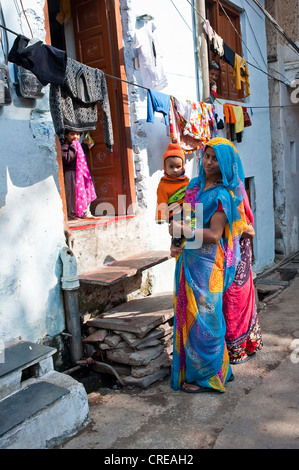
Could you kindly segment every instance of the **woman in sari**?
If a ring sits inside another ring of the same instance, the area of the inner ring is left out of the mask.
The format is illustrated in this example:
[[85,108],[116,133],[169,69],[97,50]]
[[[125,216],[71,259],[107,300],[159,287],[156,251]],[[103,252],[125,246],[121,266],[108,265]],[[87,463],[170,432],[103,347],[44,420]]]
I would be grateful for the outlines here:
[[226,139],[216,138],[208,142],[203,157],[200,161],[198,176],[190,181],[184,199],[185,203],[190,204],[193,217],[191,227],[173,221],[170,226],[170,234],[176,236],[181,228],[187,241],[182,248],[172,248],[172,253],[176,255],[174,306],[175,315],[173,359],[171,377],[171,387],[175,390],[181,390],[188,393],[197,393],[211,391],[225,392],[225,384],[233,378],[225,339],[226,327],[222,309],[223,292],[227,290],[233,281],[240,258],[239,238],[247,226],[242,205],[245,193],[243,167],[234,145]]
[[262,336],[257,313],[253,280],[252,275],[252,260],[251,239],[255,237],[254,223],[254,219],[247,194],[245,192],[244,204],[245,214],[248,227],[243,233],[240,240],[241,260],[238,266],[234,280],[230,287],[223,295],[223,311],[226,323],[226,342],[231,364],[239,364],[244,362],[255,355],[255,352],[263,348]]

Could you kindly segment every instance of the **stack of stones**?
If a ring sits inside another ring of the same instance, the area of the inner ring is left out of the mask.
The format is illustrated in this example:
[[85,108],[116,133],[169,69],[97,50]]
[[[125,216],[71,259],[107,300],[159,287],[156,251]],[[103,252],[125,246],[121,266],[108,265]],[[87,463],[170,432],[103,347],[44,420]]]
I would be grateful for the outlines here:
[[171,295],[171,303],[169,307],[164,302],[170,298],[160,298],[161,307],[158,312],[147,308],[145,313],[139,307],[138,300],[129,302],[131,310],[126,312],[122,309],[118,308],[91,320],[86,320],[89,336],[83,339],[86,353],[95,360],[107,364],[113,368],[121,378],[122,386],[136,386],[145,388],[154,382],[167,376],[170,372],[173,337],[173,312]]

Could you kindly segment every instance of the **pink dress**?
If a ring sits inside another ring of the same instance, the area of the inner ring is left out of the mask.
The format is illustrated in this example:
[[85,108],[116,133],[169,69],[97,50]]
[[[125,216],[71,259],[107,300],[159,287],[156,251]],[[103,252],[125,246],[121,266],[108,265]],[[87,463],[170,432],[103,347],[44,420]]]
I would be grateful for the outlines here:
[[78,141],[73,141],[72,146],[77,150],[76,171],[76,215],[81,218],[83,217],[86,210],[91,202],[97,198],[95,190],[89,170],[84,152],[81,145]]

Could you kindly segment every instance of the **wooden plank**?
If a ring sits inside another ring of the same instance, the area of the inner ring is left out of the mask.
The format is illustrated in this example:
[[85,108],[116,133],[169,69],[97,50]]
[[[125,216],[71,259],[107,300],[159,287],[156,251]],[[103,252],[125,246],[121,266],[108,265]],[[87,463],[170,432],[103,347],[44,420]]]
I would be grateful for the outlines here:
[[124,278],[133,276],[138,273],[170,259],[170,251],[145,251],[119,261],[116,261],[108,265],[105,265],[87,273],[79,275],[80,283],[85,283],[103,285],[110,285]]
[[167,321],[171,318],[173,318],[173,292],[169,293],[162,293],[139,299],[134,299],[119,306],[111,310],[100,317],[86,321],[86,325],[98,328],[120,331],[124,331],[136,334],[140,338],[142,338],[154,328]]

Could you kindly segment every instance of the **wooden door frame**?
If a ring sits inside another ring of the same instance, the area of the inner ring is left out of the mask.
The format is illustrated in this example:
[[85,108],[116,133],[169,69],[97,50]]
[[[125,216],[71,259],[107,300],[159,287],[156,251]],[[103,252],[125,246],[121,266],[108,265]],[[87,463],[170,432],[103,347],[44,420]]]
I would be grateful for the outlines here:
[[[118,90],[120,91],[122,99],[119,100],[122,106],[119,113],[122,114],[123,120],[120,127],[120,132],[122,133],[121,150],[121,155],[124,166],[125,193],[127,200],[126,208],[128,215],[135,215],[136,197],[134,177],[134,162],[130,129],[130,116],[128,92],[128,87],[126,82],[117,80],[118,84]],[[115,19],[115,36],[117,41],[116,48],[118,51],[118,57],[116,57],[116,66],[119,71],[119,77],[123,80],[127,80],[125,68],[124,47],[122,36],[122,30],[120,8],[120,4],[119,0],[113,0]],[[62,161],[58,137],[56,135],[55,146],[57,155],[59,183],[60,189],[60,194],[62,201],[65,226],[68,227],[67,207],[66,202],[65,190]],[[44,11],[44,23],[46,34],[45,43],[51,44],[51,39],[49,18],[48,9],[48,0],[45,0]]]

